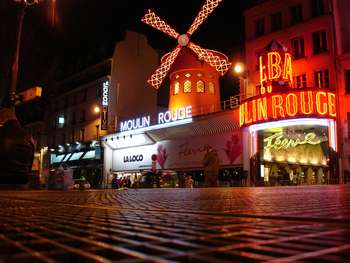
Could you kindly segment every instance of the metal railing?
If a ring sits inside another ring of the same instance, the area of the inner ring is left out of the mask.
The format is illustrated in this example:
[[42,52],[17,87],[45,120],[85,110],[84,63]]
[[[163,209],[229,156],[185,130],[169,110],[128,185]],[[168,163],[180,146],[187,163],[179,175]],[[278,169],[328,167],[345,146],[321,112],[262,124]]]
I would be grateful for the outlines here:
[[240,106],[240,95],[234,95],[236,96],[231,96],[229,100],[220,101],[220,103],[216,104],[204,104],[196,107],[192,107],[192,113],[194,116],[203,115],[205,114],[217,112],[231,110]]

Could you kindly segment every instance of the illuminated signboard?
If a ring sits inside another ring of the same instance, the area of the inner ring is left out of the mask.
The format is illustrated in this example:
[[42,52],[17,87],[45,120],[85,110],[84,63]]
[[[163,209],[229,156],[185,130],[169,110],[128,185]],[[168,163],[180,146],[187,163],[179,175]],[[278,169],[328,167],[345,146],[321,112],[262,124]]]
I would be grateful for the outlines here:
[[243,102],[240,106],[240,126],[250,125],[255,123],[269,121],[294,118],[297,117],[313,116],[336,119],[336,104],[335,93],[330,91],[320,89],[314,90],[308,90],[300,89],[288,91],[290,92],[275,94],[266,94],[265,96],[253,97]]
[[251,124],[303,117],[317,117],[336,119],[336,100],[334,91],[323,89],[292,89],[292,58],[286,47],[274,40],[266,46],[259,57],[260,77],[260,95],[246,99],[241,103],[239,112],[240,116],[240,126],[253,125]]
[[259,64],[260,88],[260,94],[263,95],[266,93],[271,93],[273,88],[275,92],[292,86],[293,75],[292,72],[292,57],[287,48],[276,40],[273,40],[266,46],[260,54],[258,60]]
[[281,128],[266,129],[258,132],[263,138],[263,149],[261,149],[263,160],[268,162],[273,161],[306,164],[321,165],[319,164],[326,165],[329,152],[328,137],[328,128],[323,126],[313,125],[297,125],[297,126]]
[[[192,106],[189,106],[185,107],[179,108],[173,111],[159,112],[157,118],[157,124],[165,124],[189,118],[193,117],[192,116]],[[120,130],[121,132],[134,130],[137,129],[148,127],[151,125],[151,119],[150,115],[146,115],[148,116],[139,117],[134,119],[127,120],[120,123]]]
[[109,82],[108,80],[104,82],[103,81],[102,88],[102,106],[108,106],[109,96]]
[[102,98],[101,105],[102,103],[101,120],[101,130],[107,130],[108,128],[108,112],[109,94],[109,80],[107,80],[102,83]]

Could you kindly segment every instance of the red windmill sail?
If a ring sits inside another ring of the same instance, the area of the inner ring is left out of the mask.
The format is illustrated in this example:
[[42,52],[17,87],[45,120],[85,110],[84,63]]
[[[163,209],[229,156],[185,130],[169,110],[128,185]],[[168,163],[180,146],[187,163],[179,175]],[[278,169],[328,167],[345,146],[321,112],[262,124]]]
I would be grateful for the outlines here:
[[178,40],[178,44],[157,69],[147,82],[156,89],[158,89],[166,76],[177,57],[181,49],[186,46],[192,50],[198,57],[202,59],[222,75],[226,73],[232,64],[225,59],[217,55],[211,51],[201,47],[191,42],[189,38],[216,8],[222,0],[207,0],[204,4],[190,27],[186,34],[181,35],[178,33],[170,26],[152,11],[148,10],[141,21],[157,29]]

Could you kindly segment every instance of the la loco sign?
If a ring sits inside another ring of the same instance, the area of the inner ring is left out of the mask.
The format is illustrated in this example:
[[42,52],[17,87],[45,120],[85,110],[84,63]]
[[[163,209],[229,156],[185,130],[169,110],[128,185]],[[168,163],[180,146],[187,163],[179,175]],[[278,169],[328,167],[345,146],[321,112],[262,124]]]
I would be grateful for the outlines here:
[[254,97],[243,102],[240,106],[240,126],[250,125],[255,123],[293,118],[298,117],[312,116],[336,119],[336,101],[334,92],[319,89],[315,90],[305,90],[301,89],[277,94],[268,94],[265,96]]

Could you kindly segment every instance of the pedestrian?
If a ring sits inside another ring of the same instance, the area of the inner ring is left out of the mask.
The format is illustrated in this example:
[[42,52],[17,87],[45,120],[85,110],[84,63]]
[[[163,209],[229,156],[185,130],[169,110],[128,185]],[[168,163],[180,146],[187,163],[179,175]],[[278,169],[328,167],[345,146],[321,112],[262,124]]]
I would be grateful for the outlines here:
[[118,183],[116,175],[114,175],[111,182],[111,185],[113,189],[117,189],[118,187]]
[[219,170],[219,160],[217,151],[215,150],[210,146],[209,146],[205,155],[202,162],[204,166],[204,183],[205,187],[216,187],[217,185],[218,176]]
[[185,187],[188,188],[193,188],[193,185],[194,181],[190,175],[187,175],[185,181]]

